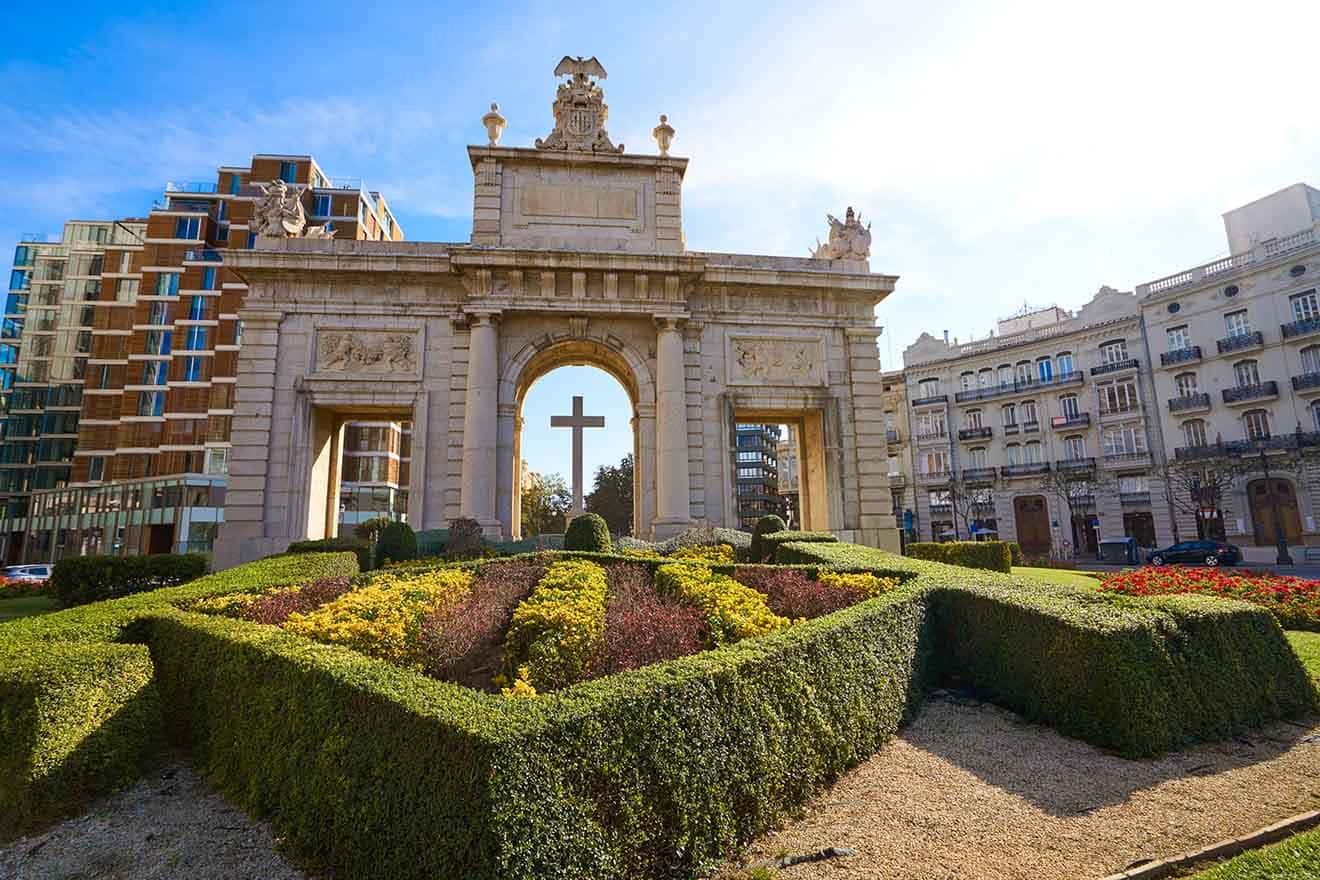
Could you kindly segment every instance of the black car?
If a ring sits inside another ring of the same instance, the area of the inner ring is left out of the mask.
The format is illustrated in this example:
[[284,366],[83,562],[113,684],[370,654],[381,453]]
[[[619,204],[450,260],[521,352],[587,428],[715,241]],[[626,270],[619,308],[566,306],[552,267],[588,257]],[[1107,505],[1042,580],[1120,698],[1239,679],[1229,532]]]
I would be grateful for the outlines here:
[[1189,563],[1210,566],[1226,565],[1231,566],[1236,565],[1242,560],[1241,551],[1236,546],[1219,541],[1197,540],[1180,542],[1166,548],[1151,551],[1148,556],[1149,563],[1153,565],[1161,565],[1173,563]]

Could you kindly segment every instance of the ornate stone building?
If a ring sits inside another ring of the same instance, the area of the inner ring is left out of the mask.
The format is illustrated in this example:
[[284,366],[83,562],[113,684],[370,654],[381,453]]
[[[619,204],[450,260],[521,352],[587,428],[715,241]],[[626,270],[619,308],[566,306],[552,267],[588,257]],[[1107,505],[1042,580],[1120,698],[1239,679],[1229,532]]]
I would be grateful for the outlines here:
[[472,517],[492,536],[518,536],[522,400],[531,382],[560,365],[589,364],[614,374],[632,397],[636,471],[634,533],[666,537],[694,523],[737,526],[736,427],[740,422],[790,425],[800,438],[801,524],[874,545],[898,548],[885,465],[886,444],[874,312],[897,280],[868,270],[869,235],[852,212],[830,230],[833,248],[810,259],[688,251],[682,231],[682,184],[689,160],[668,155],[675,132],[664,117],[654,131],[659,155],[627,153],[608,136],[599,61],[565,58],[560,64],[553,131],[532,149],[499,145],[505,121],[495,106],[483,119],[489,143],[468,148],[474,176],[474,226],[469,243],[370,242],[265,236],[230,261],[251,286],[245,303],[227,507],[215,557],[220,567],[286,548],[290,540],[334,535],[344,424],[359,419],[412,421],[408,520],[418,529],[443,527],[458,516]]

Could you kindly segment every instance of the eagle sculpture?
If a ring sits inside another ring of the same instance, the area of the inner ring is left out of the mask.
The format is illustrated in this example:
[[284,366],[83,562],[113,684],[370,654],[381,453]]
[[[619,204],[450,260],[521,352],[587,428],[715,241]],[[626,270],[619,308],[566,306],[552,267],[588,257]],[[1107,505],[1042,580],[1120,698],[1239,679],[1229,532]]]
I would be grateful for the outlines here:
[[606,79],[608,74],[595,56],[585,60],[582,56],[573,57],[565,55],[554,70],[554,76],[562,76],[569,75],[574,76],[595,77],[599,79]]

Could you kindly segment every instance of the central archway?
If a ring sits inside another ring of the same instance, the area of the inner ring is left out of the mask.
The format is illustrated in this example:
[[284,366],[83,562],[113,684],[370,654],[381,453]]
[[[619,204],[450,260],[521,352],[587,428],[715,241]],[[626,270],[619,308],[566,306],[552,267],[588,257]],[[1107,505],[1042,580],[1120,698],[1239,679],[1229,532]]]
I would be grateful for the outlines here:
[[632,450],[634,463],[632,534],[649,538],[655,513],[654,485],[655,393],[649,366],[641,355],[613,335],[599,337],[582,335],[556,338],[546,336],[524,346],[511,357],[501,372],[498,415],[499,425],[497,497],[498,514],[504,534],[513,540],[521,537],[521,500],[523,423],[522,414],[525,398],[532,385],[552,371],[565,366],[586,366],[598,368],[619,381],[631,404]]

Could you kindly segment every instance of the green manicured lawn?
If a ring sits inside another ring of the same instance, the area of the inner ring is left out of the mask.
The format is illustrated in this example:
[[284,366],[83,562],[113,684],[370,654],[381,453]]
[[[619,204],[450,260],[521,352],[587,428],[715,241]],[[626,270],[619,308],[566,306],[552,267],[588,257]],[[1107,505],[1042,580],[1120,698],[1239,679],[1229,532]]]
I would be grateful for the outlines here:
[[47,613],[58,610],[58,604],[56,598],[45,596],[27,596],[0,600],[0,622],[12,620],[24,617]]
[[1286,635],[1294,650],[1313,677],[1320,679],[1320,633],[1301,631],[1286,631]]
[[1320,831],[1309,831],[1262,849],[1245,853],[1215,867],[1193,875],[1193,880],[1313,880],[1320,875]]
[[1045,583],[1092,588],[1097,587],[1100,581],[1081,572],[1059,569],[1015,566],[1012,570],[1013,575]]

